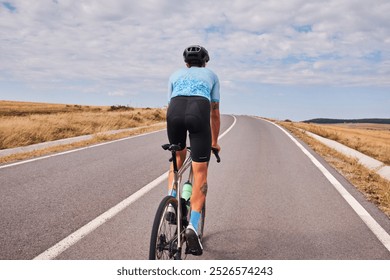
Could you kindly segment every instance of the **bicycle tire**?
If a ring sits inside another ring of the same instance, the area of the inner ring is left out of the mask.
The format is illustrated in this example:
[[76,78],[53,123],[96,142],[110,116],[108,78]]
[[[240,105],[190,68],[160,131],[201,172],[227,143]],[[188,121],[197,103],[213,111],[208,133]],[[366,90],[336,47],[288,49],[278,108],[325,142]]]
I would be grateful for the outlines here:
[[[170,205],[173,207],[175,215],[177,214],[177,199],[171,196],[165,196],[161,202],[157,210],[153,224],[150,241],[149,258],[151,260],[170,260],[174,259],[177,252],[177,232],[177,225],[175,220],[170,220],[167,216],[167,210]],[[176,246],[175,243],[175,238],[176,240]]]

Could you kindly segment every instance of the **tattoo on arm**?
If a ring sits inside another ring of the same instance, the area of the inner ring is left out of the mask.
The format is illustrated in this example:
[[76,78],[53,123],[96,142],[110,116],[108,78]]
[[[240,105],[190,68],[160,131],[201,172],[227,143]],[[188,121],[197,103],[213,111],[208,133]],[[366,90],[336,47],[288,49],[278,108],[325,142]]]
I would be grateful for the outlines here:
[[219,108],[219,103],[217,102],[213,102],[212,105],[212,109],[214,110],[218,110]]
[[207,195],[208,187],[207,183],[203,183],[205,184],[201,187],[201,192],[206,196]]

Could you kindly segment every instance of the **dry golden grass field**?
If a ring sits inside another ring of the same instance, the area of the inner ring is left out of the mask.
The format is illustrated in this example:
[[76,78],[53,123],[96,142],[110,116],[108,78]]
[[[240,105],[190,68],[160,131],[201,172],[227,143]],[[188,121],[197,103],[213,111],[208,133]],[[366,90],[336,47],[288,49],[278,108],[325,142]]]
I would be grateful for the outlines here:
[[77,136],[83,135],[94,134],[106,131],[152,125],[164,121],[166,113],[164,109],[136,108],[121,106],[88,106],[57,104],[23,102],[5,101],[0,101],[0,149],[4,149],[23,146]]
[[354,149],[359,151],[384,163],[390,165],[390,124],[340,124],[324,125],[301,123],[294,123],[295,126],[329,139],[334,140]]
[[306,143],[355,186],[371,201],[377,205],[386,214],[390,217],[390,181],[380,177],[375,171],[370,170],[358,163],[357,159],[348,157],[326,146],[303,132],[302,129],[334,140],[356,149],[389,165],[390,161],[390,125],[353,124],[333,125],[325,125],[285,122],[277,122]]

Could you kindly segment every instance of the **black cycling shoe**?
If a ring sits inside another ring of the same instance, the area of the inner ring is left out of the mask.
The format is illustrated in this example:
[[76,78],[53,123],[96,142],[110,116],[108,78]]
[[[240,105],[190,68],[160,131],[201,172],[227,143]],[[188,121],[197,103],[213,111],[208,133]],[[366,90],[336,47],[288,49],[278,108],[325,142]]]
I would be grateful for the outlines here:
[[197,233],[191,224],[186,228],[185,235],[187,242],[187,253],[188,253],[199,256],[200,255],[202,255],[203,251],[203,247]]

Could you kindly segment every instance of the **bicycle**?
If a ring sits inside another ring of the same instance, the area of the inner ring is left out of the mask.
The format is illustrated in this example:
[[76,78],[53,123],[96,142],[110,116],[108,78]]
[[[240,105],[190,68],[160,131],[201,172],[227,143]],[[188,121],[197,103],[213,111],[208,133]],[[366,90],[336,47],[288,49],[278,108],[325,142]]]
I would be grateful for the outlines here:
[[[180,145],[166,144],[161,148],[171,151],[172,157],[169,161],[173,162],[173,170],[174,174],[173,187],[176,191],[176,198],[169,195],[163,198],[158,207],[153,224],[150,241],[149,260],[181,260],[184,246],[185,259],[189,253],[184,232],[189,223],[190,212],[189,205],[189,200],[187,201],[181,197],[182,192],[181,179],[185,172],[189,169],[189,175],[187,183],[192,184],[193,178],[191,148],[187,147],[189,154],[180,169],[177,168],[176,156],[176,152],[180,150]],[[198,228],[198,232],[200,240],[203,238],[204,226],[206,212],[204,203]],[[212,151],[216,157],[218,163],[221,161],[217,149],[212,148]]]

